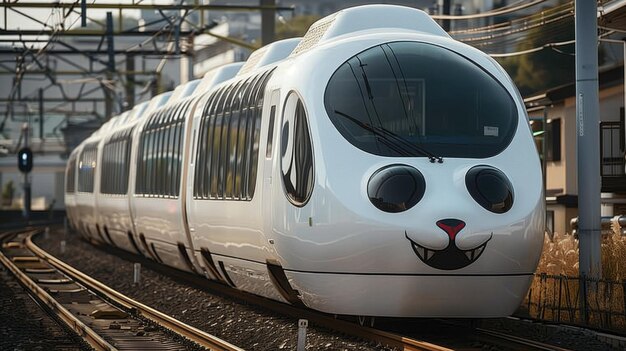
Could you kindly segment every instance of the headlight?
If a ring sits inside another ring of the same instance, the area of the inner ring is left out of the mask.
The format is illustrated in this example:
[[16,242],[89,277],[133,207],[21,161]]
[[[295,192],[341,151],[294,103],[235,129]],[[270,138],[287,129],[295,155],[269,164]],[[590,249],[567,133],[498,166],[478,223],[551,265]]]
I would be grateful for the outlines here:
[[370,200],[374,206],[383,211],[393,213],[401,212],[409,209],[419,202],[425,193],[425,183],[423,175],[416,169],[410,166],[404,165],[391,165],[380,169],[373,174],[368,183],[368,195]]
[[513,206],[513,186],[503,172],[490,166],[480,165],[472,168],[468,171],[465,178],[467,189],[476,202],[486,209],[490,211],[498,214],[507,212]]

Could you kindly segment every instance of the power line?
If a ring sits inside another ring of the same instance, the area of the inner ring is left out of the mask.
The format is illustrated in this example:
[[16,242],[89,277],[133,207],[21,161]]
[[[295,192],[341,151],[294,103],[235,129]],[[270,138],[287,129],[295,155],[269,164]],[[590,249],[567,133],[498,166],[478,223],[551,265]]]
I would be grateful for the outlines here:
[[527,8],[540,4],[549,0],[534,0],[529,3],[520,5],[512,8],[508,8],[488,11],[482,13],[469,15],[431,15],[432,19],[443,20],[467,20],[498,16],[511,13]]

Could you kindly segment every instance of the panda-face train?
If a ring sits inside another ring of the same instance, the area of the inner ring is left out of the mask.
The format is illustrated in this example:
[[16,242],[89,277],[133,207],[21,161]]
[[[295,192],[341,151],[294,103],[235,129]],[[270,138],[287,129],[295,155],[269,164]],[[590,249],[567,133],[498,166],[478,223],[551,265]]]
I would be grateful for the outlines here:
[[315,22],[304,37],[279,41],[255,51],[247,62],[227,65],[111,119],[70,154],[67,170],[66,205],[71,224],[88,239],[134,252],[154,260],[262,296],[335,314],[414,317],[493,317],[510,315],[523,299],[537,264],[543,242],[544,206],[540,165],[521,97],[503,69],[484,53],[451,39],[430,17],[418,10],[388,4],[349,8]]

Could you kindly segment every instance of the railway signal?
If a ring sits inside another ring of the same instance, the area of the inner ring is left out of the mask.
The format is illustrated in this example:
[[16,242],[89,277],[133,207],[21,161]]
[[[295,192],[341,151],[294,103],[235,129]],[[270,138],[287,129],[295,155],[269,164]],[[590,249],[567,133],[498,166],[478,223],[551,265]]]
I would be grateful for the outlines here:
[[18,152],[18,166],[19,170],[23,173],[28,173],[32,170],[33,166],[33,155],[32,150],[28,147],[22,147]]

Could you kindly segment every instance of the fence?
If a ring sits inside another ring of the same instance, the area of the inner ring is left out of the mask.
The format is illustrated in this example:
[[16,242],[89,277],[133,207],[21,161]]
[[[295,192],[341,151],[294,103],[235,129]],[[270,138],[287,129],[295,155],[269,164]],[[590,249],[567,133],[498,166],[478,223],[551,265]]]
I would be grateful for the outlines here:
[[[520,316],[526,316],[538,319],[563,323],[575,324],[583,326],[615,331],[622,333],[626,332],[626,279],[620,282],[558,275],[536,274],[528,294],[516,314]],[[581,290],[586,292],[580,297]]]

